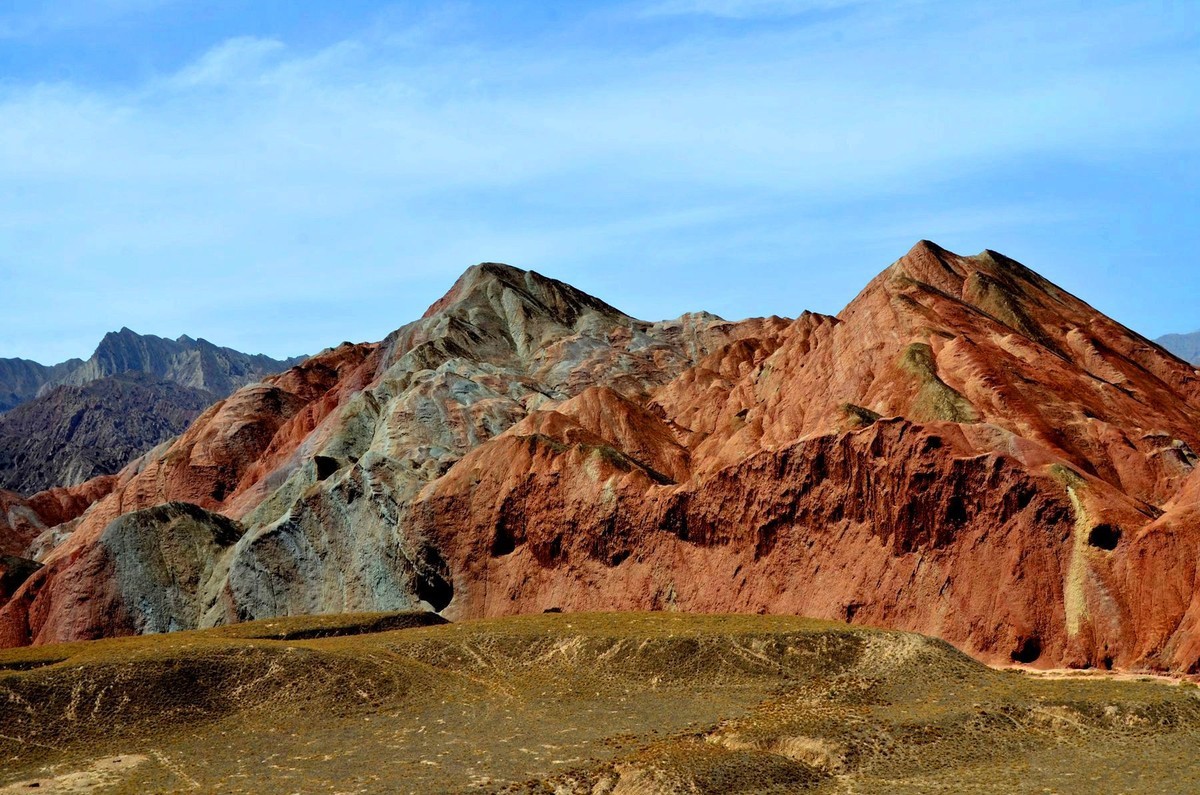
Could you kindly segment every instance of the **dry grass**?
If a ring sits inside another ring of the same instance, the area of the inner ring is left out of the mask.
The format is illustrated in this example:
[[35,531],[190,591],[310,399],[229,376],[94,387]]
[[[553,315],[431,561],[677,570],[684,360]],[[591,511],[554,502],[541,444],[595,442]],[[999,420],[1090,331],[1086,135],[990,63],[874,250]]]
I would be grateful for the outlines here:
[[790,617],[656,614],[561,614],[428,626],[426,617],[411,614],[310,617],[261,622],[222,629],[0,652],[0,792],[614,792],[1151,792],[1200,790],[1200,701],[1194,688],[1112,678],[1046,678],[984,668],[937,640]]

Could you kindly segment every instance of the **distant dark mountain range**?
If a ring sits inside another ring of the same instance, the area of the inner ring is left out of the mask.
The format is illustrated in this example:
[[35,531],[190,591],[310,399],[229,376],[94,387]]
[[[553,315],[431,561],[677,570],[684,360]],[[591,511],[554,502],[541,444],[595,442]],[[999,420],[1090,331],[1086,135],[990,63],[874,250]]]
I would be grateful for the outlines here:
[[1156,339],[1157,343],[1172,353],[1187,361],[1200,366],[1200,330],[1187,334],[1168,334]]
[[78,485],[98,475],[114,473],[135,457],[183,431],[207,407],[219,399],[214,393],[158,379],[145,373],[129,372],[98,379],[81,386],[60,385],[0,416],[0,487],[28,495],[58,485]]
[[207,391],[219,397],[225,397],[238,388],[295,365],[306,357],[278,360],[262,355],[248,354],[185,336],[172,340],[152,335],[140,335],[127,328],[106,334],[88,361],[73,359],[56,365],[48,366],[22,359],[0,359],[0,411],[6,411],[59,385],[83,385],[99,379],[128,372],[142,372],[161,380]]
[[52,382],[56,382],[84,364],[83,360],[72,359],[57,365],[48,366],[29,360],[17,358],[0,358],[0,412],[6,411],[35,397],[41,388]]
[[97,475],[113,473],[131,459],[184,430],[203,409],[241,387],[297,364],[305,357],[278,360],[262,355],[251,355],[185,336],[172,340],[122,329],[106,335],[88,360],[73,359],[50,367],[25,359],[0,359],[0,474],[0,487],[26,493],[61,485],[75,485]]
[[81,385],[105,377],[131,371],[150,374],[162,380],[207,391],[223,398],[238,388],[301,362],[305,357],[276,360],[263,355],[246,354],[229,348],[219,347],[203,339],[195,340],[185,335],[173,340],[150,335],[140,335],[124,327],[118,332],[111,332],[105,336],[90,359],[49,384]]

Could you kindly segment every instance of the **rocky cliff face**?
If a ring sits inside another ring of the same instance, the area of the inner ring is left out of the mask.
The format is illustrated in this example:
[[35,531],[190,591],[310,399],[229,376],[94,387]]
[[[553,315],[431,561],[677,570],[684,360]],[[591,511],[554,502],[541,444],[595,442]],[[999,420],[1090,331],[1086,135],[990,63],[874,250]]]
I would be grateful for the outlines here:
[[[703,314],[655,324],[639,321],[562,283],[501,265],[472,267],[426,314],[379,344],[336,348],[209,408],[178,440],[125,468],[109,494],[29,556],[43,562],[0,611],[0,639],[10,645],[216,624],[287,614],[428,606],[452,618],[562,609],[637,608],[798,613],[938,634],[986,661],[1200,671],[1200,583],[1200,475],[1194,474],[1200,437],[1200,373],[995,251],[964,258],[923,242],[882,273],[837,317],[808,314],[731,323]],[[181,521],[192,543],[174,543]],[[186,577],[157,577],[159,570],[190,572]]]

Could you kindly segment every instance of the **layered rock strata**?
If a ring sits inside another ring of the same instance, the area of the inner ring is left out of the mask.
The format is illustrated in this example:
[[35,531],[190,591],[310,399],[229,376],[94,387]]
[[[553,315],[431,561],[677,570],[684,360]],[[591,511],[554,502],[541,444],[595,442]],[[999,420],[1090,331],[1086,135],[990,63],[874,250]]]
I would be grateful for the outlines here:
[[495,263],[473,267],[421,318],[374,345],[343,345],[233,395],[205,412],[181,437],[125,468],[109,493],[63,530],[0,613],[0,642],[18,645],[224,623],[289,614],[427,607],[457,618],[559,609],[656,609],[798,613],[937,634],[987,662],[1199,671],[1200,667],[1200,474],[1200,374],[1191,366],[995,251],[964,258],[924,241],[878,276],[841,313],[728,322],[704,313],[662,323],[644,323],[560,282]]

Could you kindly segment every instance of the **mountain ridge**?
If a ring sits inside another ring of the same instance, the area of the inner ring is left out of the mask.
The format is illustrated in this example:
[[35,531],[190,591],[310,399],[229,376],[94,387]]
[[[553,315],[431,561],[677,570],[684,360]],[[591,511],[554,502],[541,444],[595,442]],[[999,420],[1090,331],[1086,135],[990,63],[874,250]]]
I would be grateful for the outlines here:
[[173,340],[159,336],[139,334],[126,327],[106,333],[88,359],[73,358],[54,365],[45,365],[32,360],[17,358],[0,358],[0,414],[59,385],[81,386],[91,381],[132,371],[146,373],[164,380],[206,390],[220,397],[263,376],[298,364],[305,356],[276,359],[260,354],[246,354],[231,348],[217,346],[202,338],[196,339],[184,334]]
[[95,476],[115,473],[131,459],[184,430],[202,409],[241,387],[300,362],[303,357],[281,360],[243,353],[184,335],[175,340],[136,333],[126,327],[106,334],[88,360],[74,359],[49,367],[23,359],[0,359],[0,487],[30,494],[49,488],[76,486]]
[[120,331],[106,333],[90,358],[71,371],[47,383],[42,390],[59,385],[80,386],[90,381],[131,371],[146,373],[160,379],[207,391],[221,397],[272,372],[280,371],[298,363],[303,357],[276,360],[261,354],[246,354],[230,348],[216,346],[202,338],[196,339],[183,335],[174,340],[151,335],[141,335],[124,326]]
[[53,366],[47,366],[31,360],[16,358],[0,358],[0,414],[35,397],[44,385],[63,376],[70,371],[83,365],[83,359],[71,359]]
[[[655,323],[637,320],[560,282],[507,266],[475,265],[426,314],[375,344],[341,345],[212,406],[175,441],[133,463],[40,561],[43,565],[0,610],[0,643],[14,645],[127,634],[145,624],[137,605],[162,602],[158,579],[100,580],[90,573],[110,567],[140,572],[161,532],[147,515],[131,544],[121,515],[179,500],[241,523],[241,537],[162,554],[150,567],[207,572],[175,600],[174,627],[202,627],[278,615],[426,607],[457,619],[559,609],[675,609],[702,612],[798,613],[935,634],[987,662],[1178,671],[1200,670],[1200,608],[1177,595],[1197,592],[1195,560],[1200,551],[1200,377],[1194,369],[1007,256],[988,251],[963,257],[924,240],[873,279],[836,317],[812,314],[728,322],[702,313]],[[198,537],[227,539],[214,523]]]

